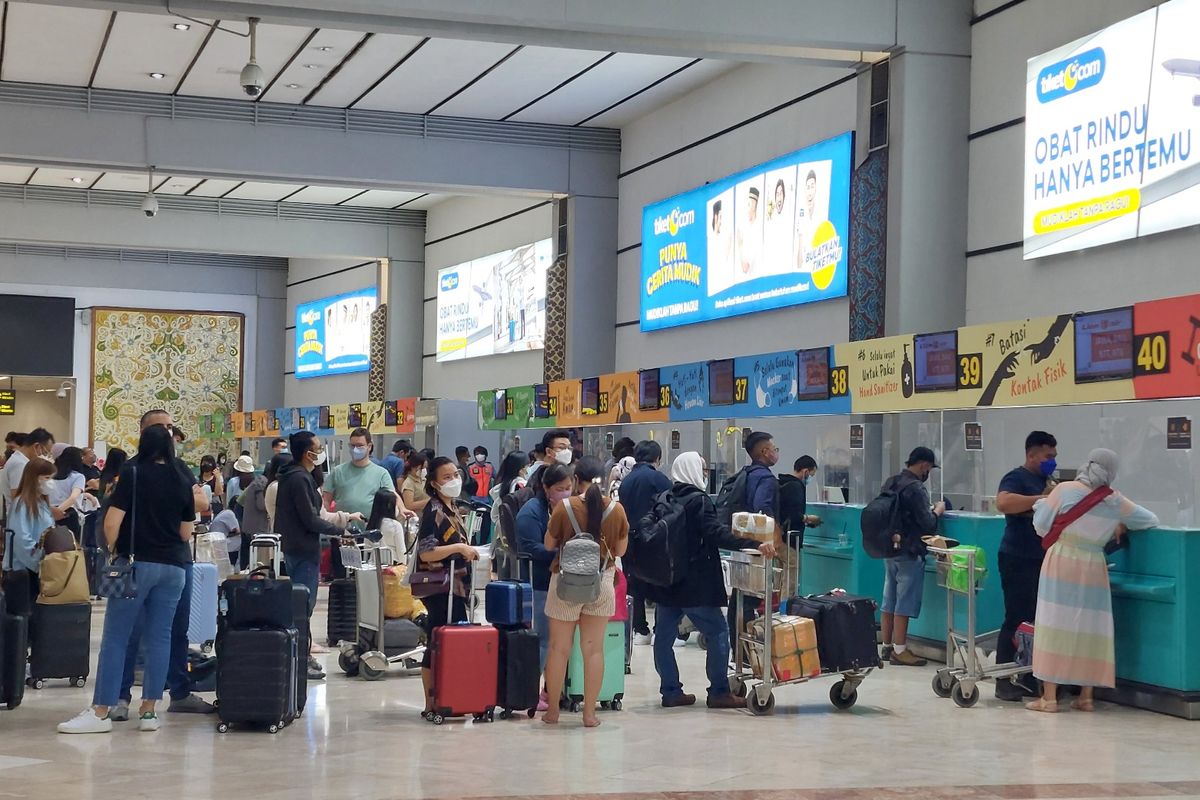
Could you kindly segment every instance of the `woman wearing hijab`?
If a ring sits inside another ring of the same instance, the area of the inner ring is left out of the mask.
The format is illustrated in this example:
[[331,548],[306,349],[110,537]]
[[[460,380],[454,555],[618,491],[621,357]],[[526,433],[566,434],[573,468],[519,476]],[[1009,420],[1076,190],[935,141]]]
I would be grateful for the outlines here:
[[659,674],[662,706],[667,708],[694,705],[695,695],[684,694],[673,647],[680,621],[685,614],[707,639],[708,708],[745,708],[745,700],[731,695],[727,675],[731,647],[727,622],[722,609],[728,602],[720,561],[720,549],[734,550],[753,549],[768,557],[775,556],[775,545],[736,537],[718,521],[714,504],[706,492],[706,474],[704,460],[698,452],[685,452],[675,458],[671,470],[674,483],[670,495],[685,511],[692,555],[685,578],[671,587],[646,586],[646,599],[656,603],[654,649],[655,667]]
[[[1026,704],[1031,711],[1058,712],[1057,689],[1060,684],[1081,686],[1083,691],[1071,707],[1081,711],[1094,710],[1093,688],[1115,686],[1114,636],[1110,585],[1104,546],[1123,529],[1140,530],[1156,526],[1160,522],[1154,514],[1110,489],[1118,470],[1118,454],[1106,449],[1095,449],[1079,469],[1075,480],[1058,484],[1049,496],[1034,505],[1034,526],[1038,534],[1045,538],[1057,521],[1061,531],[1046,553],[1040,574],[1033,653],[1033,674],[1043,682],[1043,697]],[[1080,514],[1080,507],[1092,506]]]

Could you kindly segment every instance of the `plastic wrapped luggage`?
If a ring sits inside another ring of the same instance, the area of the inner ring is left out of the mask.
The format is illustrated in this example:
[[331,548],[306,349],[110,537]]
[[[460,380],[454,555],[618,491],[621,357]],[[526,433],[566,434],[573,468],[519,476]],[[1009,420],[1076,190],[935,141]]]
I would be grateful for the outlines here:
[[498,706],[502,709],[500,717],[507,720],[514,711],[525,711],[530,718],[535,715],[540,695],[541,678],[538,634],[527,628],[506,629],[499,632],[499,655]]
[[209,650],[216,638],[219,585],[219,570],[214,563],[196,562],[191,565],[193,579],[188,634],[189,643],[202,645],[202,649]]
[[820,662],[823,672],[841,672],[880,667],[879,654],[876,641],[876,604],[872,599],[839,592],[793,598],[788,601],[787,614],[812,618],[815,622]]
[[244,630],[225,628],[217,641],[217,658],[218,732],[225,733],[235,724],[263,725],[272,734],[295,719],[299,713],[297,707],[298,685],[297,666],[300,660],[299,635],[295,629],[250,628]]
[[[598,699],[602,708],[620,711],[624,694],[626,670],[626,621],[611,621],[607,624],[603,646],[604,662],[604,672]],[[584,678],[583,659],[578,630],[576,630],[564,686],[564,693],[568,698],[570,711],[579,711],[583,700]]]
[[328,586],[327,619],[327,645],[334,647],[342,641],[355,642],[357,637],[357,591],[355,581],[349,578],[331,581]]
[[30,657],[29,662],[29,687],[36,689],[43,688],[45,679],[69,678],[72,686],[81,687],[86,683],[90,668],[91,604],[87,603],[52,605],[36,603],[29,624]]
[[533,617],[533,590],[531,584],[514,581],[495,581],[488,584],[485,590],[485,612],[487,621],[498,626],[523,628],[531,625]]
[[19,706],[22,702],[25,686],[25,673],[28,649],[28,617],[7,613],[4,592],[0,592],[0,704],[11,710]]

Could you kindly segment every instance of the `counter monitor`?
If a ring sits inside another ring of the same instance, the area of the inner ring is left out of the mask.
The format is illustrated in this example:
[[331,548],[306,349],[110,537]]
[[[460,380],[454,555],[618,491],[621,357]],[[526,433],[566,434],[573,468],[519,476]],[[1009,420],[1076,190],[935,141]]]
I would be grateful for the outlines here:
[[953,391],[957,389],[958,378],[957,371],[957,331],[948,331],[914,336],[915,368],[915,388],[917,392]]
[[495,421],[502,421],[507,419],[507,394],[506,390],[495,390],[494,395],[493,413]]
[[581,409],[584,414],[595,415],[599,413],[599,377],[583,379],[581,382]]
[[534,417],[540,419],[550,418],[549,385],[544,383],[533,386],[534,396],[534,403],[533,407]]
[[708,365],[709,391],[709,404],[714,406],[721,405],[732,405],[734,401],[734,359],[729,359],[710,361]]
[[660,398],[659,394],[660,382],[660,370],[656,368],[639,371],[639,409],[643,411],[657,411],[660,407]]
[[798,351],[797,356],[797,399],[802,401],[825,400],[829,399],[829,348],[824,347]]
[[1074,320],[1075,338],[1075,381],[1081,383],[1128,379],[1133,377],[1134,358],[1133,347],[1133,307],[1124,307],[1111,310],[1077,314]]

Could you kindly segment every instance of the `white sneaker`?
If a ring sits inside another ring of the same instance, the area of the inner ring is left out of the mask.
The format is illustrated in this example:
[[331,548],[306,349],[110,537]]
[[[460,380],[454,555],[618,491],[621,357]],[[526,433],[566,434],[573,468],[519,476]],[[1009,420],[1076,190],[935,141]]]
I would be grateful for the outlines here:
[[105,733],[112,732],[112,722],[106,717],[102,719],[97,716],[91,707],[81,712],[74,718],[57,726],[57,731],[62,734],[82,734]]
[[145,712],[139,718],[138,730],[144,732],[153,732],[158,730],[161,726],[161,721],[155,712]]
[[652,634],[645,634],[635,633],[633,639],[634,645],[647,646],[653,644],[653,638]]
[[682,648],[687,646],[689,639],[676,637],[672,647],[678,648]]

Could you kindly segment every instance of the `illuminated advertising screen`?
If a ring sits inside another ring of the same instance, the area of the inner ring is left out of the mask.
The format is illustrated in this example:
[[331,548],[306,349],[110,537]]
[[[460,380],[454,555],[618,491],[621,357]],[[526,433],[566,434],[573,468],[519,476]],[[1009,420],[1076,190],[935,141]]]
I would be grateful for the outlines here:
[[1113,310],[1080,314],[1075,317],[1075,376],[1078,383],[1127,379],[1133,376],[1134,359],[1133,346],[1133,317],[1132,306]]
[[295,376],[302,379],[330,375],[369,371],[370,366],[370,338],[371,316],[377,305],[377,291],[374,286],[362,290],[298,305],[295,317]]
[[1028,259],[1077,250],[1200,223],[1200,43],[1200,0],[1173,0],[1028,61],[1026,91],[1024,197],[1024,257]]
[[950,391],[957,389],[957,330],[948,332],[914,336],[915,364],[915,387],[917,392]]
[[439,270],[437,291],[436,358],[438,362],[520,351],[544,349],[546,297],[546,275],[553,256],[552,240],[547,239]]
[[829,348],[817,348],[799,351],[797,355],[797,400],[824,400],[829,398]]
[[640,330],[650,331],[846,296],[849,241],[849,194],[853,135],[848,133],[643,208]]

